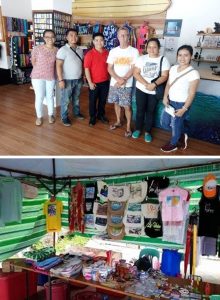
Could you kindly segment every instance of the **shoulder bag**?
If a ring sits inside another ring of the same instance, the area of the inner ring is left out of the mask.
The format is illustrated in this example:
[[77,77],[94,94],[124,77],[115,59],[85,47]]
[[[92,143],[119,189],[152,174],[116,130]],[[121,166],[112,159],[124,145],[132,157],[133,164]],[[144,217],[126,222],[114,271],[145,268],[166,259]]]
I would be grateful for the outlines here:
[[[163,99],[163,97],[167,81],[166,81],[161,84],[156,86],[156,96],[157,100],[159,100]],[[152,83],[156,81],[160,76],[161,78],[162,68],[162,64],[164,56],[162,56],[160,62],[160,67],[158,77],[154,79],[151,81]]]

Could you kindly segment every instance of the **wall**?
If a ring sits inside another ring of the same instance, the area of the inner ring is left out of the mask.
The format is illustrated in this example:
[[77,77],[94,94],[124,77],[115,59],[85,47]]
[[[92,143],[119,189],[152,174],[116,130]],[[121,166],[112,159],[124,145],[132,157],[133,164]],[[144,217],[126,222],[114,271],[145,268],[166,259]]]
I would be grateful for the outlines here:
[[[20,1],[14,0],[1,0],[0,4],[2,8],[2,15],[5,16],[14,17],[31,20],[32,18],[32,14],[31,1],[29,0],[18,0]],[[9,58],[6,54],[6,43],[2,42],[1,41],[2,49],[2,58],[0,61],[0,68],[6,69],[10,69]]]
[[65,13],[71,14],[72,12],[72,0],[61,0],[63,1],[57,0],[31,0],[32,6],[32,10],[54,10],[61,11]]
[[[0,5],[2,5],[2,14],[3,16],[7,16],[21,18],[25,19],[32,20],[32,10],[56,10],[71,14],[72,12],[72,0],[61,0],[63,1],[57,0],[19,0],[19,2],[16,0],[0,0]],[[9,57],[7,57],[6,52],[6,44],[3,42],[1,42],[2,48],[2,58],[0,61],[0,68],[6,69],[10,69]]]
[[209,27],[214,28],[214,22],[219,22],[219,16],[220,4],[219,0],[186,0],[182,1],[176,0],[172,0],[172,6],[168,9],[167,14],[167,19],[183,19],[182,27],[181,31],[181,35],[179,39],[179,45],[186,43],[188,43],[192,45],[196,45],[198,38],[196,37],[197,31],[203,30]]
[[19,1],[15,0],[1,0],[2,4],[2,14],[3,16],[7,16],[21,18],[31,20],[32,18],[31,0],[20,0]]

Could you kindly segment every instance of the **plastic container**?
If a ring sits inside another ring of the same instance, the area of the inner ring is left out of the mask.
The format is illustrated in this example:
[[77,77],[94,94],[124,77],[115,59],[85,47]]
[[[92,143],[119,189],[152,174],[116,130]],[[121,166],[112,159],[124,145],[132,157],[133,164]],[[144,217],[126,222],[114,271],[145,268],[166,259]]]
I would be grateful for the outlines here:
[[165,275],[170,276],[176,277],[179,276],[180,272],[180,266],[181,258],[181,254],[176,251],[178,250],[163,249],[161,266],[161,270]]
[[87,299],[92,300],[101,300],[102,298],[100,294],[92,291],[82,291],[84,292],[80,292],[75,295],[74,300],[89,300]]
[[211,300],[220,300],[220,295],[212,295],[208,298]]
[[[68,287],[67,283],[62,281],[63,280],[53,280],[51,283],[52,287],[51,285],[52,299],[55,300],[68,300]],[[46,299],[49,300],[50,300],[50,290],[49,283],[44,284],[44,285],[46,292]]]
[[[26,272],[18,272],[2,273],[0,270],[0,299],[3,300],[25,300],[27,297],[26,274]],[[37,274],[33,272],[28,272],[28,280],[29,284],[28,288],[29,296],[31,296],[37,293]]]

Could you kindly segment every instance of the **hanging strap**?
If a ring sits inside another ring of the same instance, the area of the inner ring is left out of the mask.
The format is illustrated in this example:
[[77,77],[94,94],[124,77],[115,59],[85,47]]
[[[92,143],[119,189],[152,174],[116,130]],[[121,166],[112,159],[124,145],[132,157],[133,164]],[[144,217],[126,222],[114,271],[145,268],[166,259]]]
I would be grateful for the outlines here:
[[79,54],[71,47],[70,48],[81,61],[82,63],[83,61]]
[[161,77],[162,69],[162,64],[164,56],[162,56],[160,62],[160,66],[158,78]]
[[191,69],[185,73],[176,78],[170,85],[169,88],[170,89],[173,84],[177,82],[177,80],[181,78],[189,73],[195,69],[193,68]]

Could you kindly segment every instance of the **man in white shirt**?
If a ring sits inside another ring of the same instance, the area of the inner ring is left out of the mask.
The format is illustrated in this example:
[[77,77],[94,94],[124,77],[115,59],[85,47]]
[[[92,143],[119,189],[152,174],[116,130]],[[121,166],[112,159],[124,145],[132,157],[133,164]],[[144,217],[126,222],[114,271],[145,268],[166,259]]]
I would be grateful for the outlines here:
[[127,120],[127,124],[125,134],[126,137],[131,137],[132,134],[131,129],[131,118],[132,114],[131,107],[132,97],[133,75],[133,68],[135,64],[137,58],[139,54],[137,49],[129,45],[129,30],[125,27],[120,27],[117,34],[120,45],[110,51],[107,61],[108,65],[108,71],[111,76],[110,87],[108,99],[108,103],[114,103],[115,112],[116,116],[116,122],[110,126],[111,131],[122,126],[121,121],[121,107],[124,107],[125,111],[125,115]]

